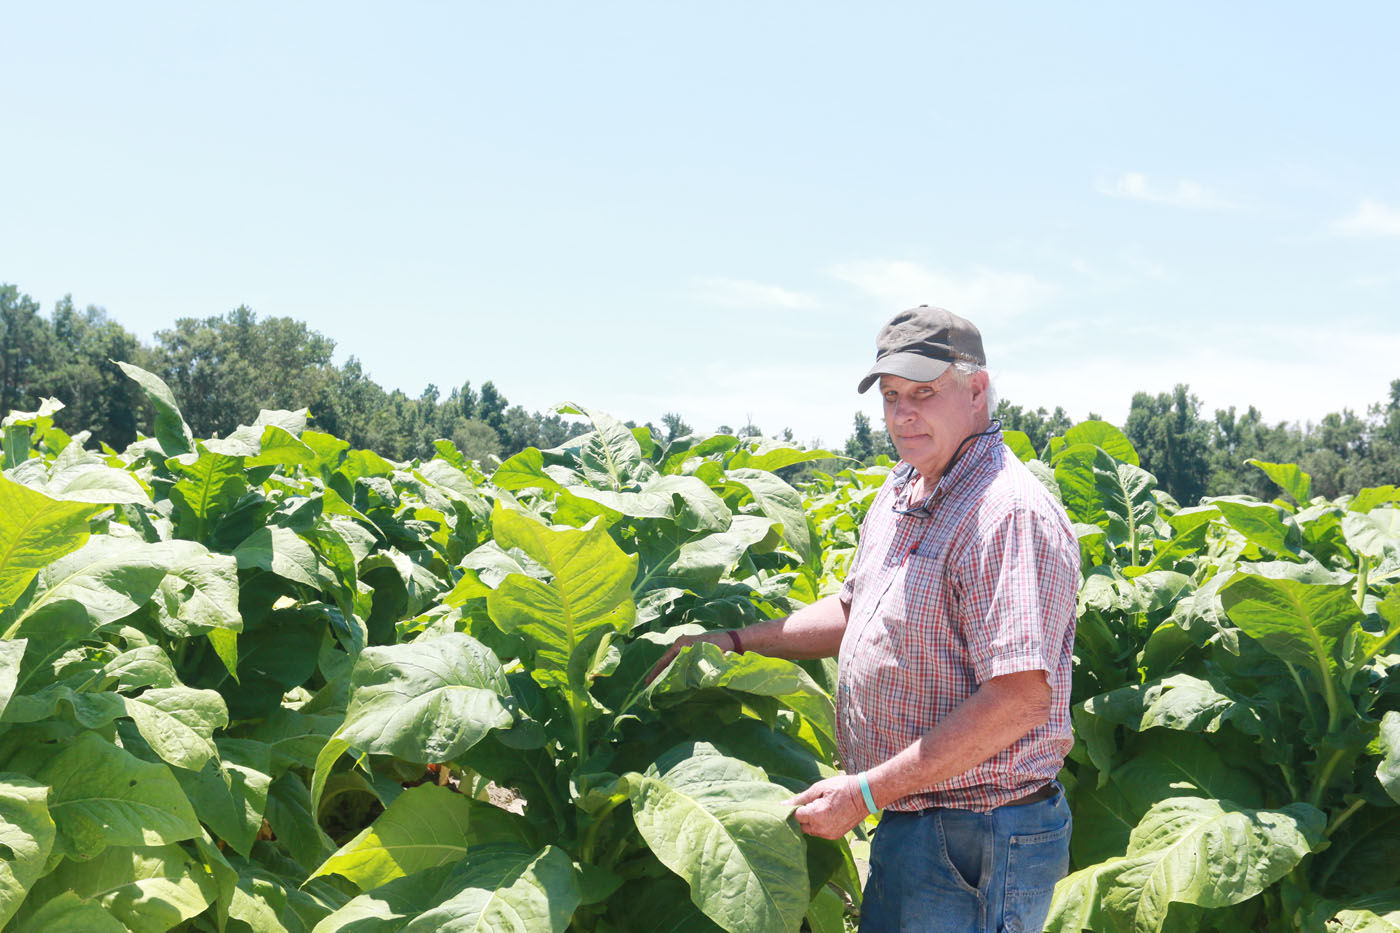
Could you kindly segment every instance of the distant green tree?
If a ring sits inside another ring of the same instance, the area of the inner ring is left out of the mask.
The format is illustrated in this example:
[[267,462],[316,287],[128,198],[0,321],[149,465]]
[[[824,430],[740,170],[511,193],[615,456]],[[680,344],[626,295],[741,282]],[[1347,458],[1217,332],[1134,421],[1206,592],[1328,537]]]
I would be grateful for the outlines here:
[[478,400],[476,392],[472,388],[469,379],[460,388],[454,389],[449,397],[448,404],[455,406],[462,417],[468,419],[476,417]]
[[56,354],[44,379],[45,391],[63,401],[66,407],[56,418],[56,424],[72,435],[88,430],[96,441],[104,442],[120,451],[136,439],[144,404],[143,394],[139,386],[125,375],[112,361],[117,360],[144,363],[146,352],[137,337],[109,318],[102,309],[90,306],[83,311],[78,311],[69,295],[56,304],[52,319],[55,345],[65,351]]
[[502,444],[499,434],[489,425],[482,421],[474,419],[468,419],[459,422],[451,438],[453,442],[466,458],[479,462],[488,472],[493,466],[493,458],[502,456]]
[[1136,448],[1144,468],[1155,475],[1159,485],[1183,505],[1195,505],[1206,492],[1210,471],[1210,426],[1199,417],[1200,401],[1185,384],[1177,384],[1171,393],[1162,393],[1154,396],[1144,392],[1135,393],[1123,430]]
[[540,446],[547,449],[560,446],[572,438],[584,433],[585,428],[577,422],[567,420],[557,413],[542,416],[537,414],[540,435],[539,440]]
[[1004,429],[1021,431],[1027,435],[1035,451],[1043,451],[1050,437],[1061,435],[1074,423],[1063,408],[1057,406],[1052,413],[1042,407],[1032,410],[1013,405],[1003,398],[999,403],[993,416],[1001,421]]
[[882,455],[894,459],[898,459],[898,455],[886,431],[882,427],[878,430],[872,427],[871,419],[863,413],[857,412],[854,417],[853,434],[845,441],[844,450],[845,455],[867,464]]
[[666,430],[664,442],[669,444],[678,438],[695,433],[693,427],[685,421],[679,413],[673,412],[667,412],[662,417],[662,422]]
[[58,351],[51,323],[42,316],[39,304],[12,285],[0,285],[0,418],[14,410],[35,410],[40,397],[51,397],[50,378]]
[[476,415],[478,419],[485,422],[499,432],[504,432],[505,424],[505,413],[509,404],[506,398],[498,392],[492,381],[488,381],[482,385]]
[[539,415],[531,413],[521,406],[516,405],[507,409],[502,415],[502,426],[498,431],[502,440],[503,455],[508,456],[530,447],[538,447],[542,444]]
[[255,313],[244,305],[225,315],[203,319],[181,318],[172,329],[158,332],[152,354],[153,369],[170,385],[193,432],[199,436],[226,435],[239,425],[251,423],[261,409],[309,407],[317,417],[334,407],[331,398],[338,377],[331,360],[335,342],[291,318],[269,318],[259,321]]
[[854,426],[852,435],[847,439],[844,449],[847,456],[863,461],[872,456],[874,449],[874,436],[868,416],[859,412],[854,415]]
[[1211,463],[1207,491],[1208,495],[1248,494],[1268,501],[1283,492],[1259,470],[1246,463],[1251,458],[1274,463],[1297,463],[1301,460],[1304,446],[1301,432],[1283,422],[1273,425],[1265,423],[1259,410],[1252,405],[1242,414],[1237,415],[1235,406],[1216,411],[1214,429],[1211,442]]

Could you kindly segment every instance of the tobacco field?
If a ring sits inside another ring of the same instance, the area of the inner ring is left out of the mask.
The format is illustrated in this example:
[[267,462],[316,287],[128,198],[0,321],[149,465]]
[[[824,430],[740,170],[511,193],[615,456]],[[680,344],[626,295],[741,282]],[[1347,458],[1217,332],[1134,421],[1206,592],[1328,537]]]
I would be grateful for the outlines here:
[[[526,449],[486,473],[444,440],[432,459],[396,463],[308,427],[306,412],[269,411],[223,438],[193,438],[167,385],[145,371],[120,363],[155,406],[154,434],[123,451],[96,449],[52,426],[57,401],[3,419],[0,467],[0,926],[9,931],[207,931],[846,931],[860,911],[858,863],[874,820],[841,843],[803,837],[784,800],[835,769],[834,661],[797,663],[694,646],[648,686],[644,676],[676,636],[781,616],[837,589],[886,466],[782,478],[832,454],[730,435],[684,437],[667,445],[583,405],[561,407],[590,427],[556,450]],[[1283,492],[1274,502],[1233,495],[1182,507],[1161,491],[1117,428],[1091,420],[1036,450],[1016,431],[1005,440],[1071,513],[1083,556],[1072,709],[1077,743],[1062,775],[1074,814],[1071,873],[1057,888],[1047,930],[1400,931],[1400,489],[1366,488],[1333,500],[1312,497],[1309,476],[1290,464],[1255,463]]]

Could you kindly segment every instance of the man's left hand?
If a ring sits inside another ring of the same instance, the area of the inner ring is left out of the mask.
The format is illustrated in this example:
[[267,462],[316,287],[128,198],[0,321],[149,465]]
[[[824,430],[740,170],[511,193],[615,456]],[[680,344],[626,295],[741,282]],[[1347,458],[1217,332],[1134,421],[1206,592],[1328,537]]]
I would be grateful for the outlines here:
[[808,834],[831,839],[841,838],[859,824],[869,813],[864,801],[857,776],[839,775],[815,783],[805,791],[790,799],[786,803],[798,806],[795,815],[803,831]]

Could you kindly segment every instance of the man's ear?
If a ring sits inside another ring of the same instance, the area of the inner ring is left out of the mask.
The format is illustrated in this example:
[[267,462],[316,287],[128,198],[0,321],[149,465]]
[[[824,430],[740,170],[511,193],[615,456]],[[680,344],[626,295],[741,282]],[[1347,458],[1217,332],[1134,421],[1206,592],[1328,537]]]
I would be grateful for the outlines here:
[[972,402],[975,404],[985,401],[987,391],[989,384],[989,373],[984,369],[973,374],[970,381],[970,385],[972,392]]

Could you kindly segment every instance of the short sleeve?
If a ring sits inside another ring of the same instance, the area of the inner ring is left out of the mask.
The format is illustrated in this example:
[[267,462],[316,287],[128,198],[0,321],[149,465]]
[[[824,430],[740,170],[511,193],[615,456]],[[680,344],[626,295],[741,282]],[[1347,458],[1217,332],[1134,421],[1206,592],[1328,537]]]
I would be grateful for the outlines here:
[[1037,669],[1050,673],[1059,663],[1069,627],[1073,625],[1078,581],[1078,549],[1062,523],[1024,507],[1013,509],[968,543],[954,573],[960,598],[960,622],[977,682],[982,683],[997,676]]

